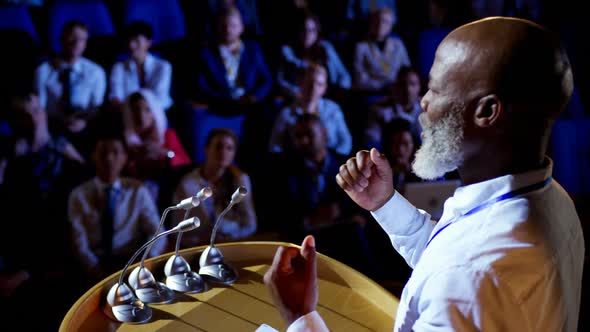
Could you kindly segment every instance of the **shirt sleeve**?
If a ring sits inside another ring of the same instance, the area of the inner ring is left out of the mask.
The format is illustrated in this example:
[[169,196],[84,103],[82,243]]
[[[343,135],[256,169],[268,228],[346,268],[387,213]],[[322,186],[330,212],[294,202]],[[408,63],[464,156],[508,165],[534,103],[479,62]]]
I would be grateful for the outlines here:
[[120,62],[115,64],[111,70],[110,83],[109,100],[117,99],[121,102],[123,102],[125,98],[123,82],[124,80],[124,64]]
[[334,121],[333,125],[335,125],[337,129],[337,144],[335,148],[337,152],[343,155],[349,155],[352,149],[352,137],[348,127],[345,120],[342,110],[338,104],[334,103],[333,105],[334,109]]
[[281,152],[284,148],[285,143],[285,138],[287,134],[287,128],[286,113],[289,112],[289,109],[283,109],[278,115],[275,120],[271,133],[269,141],[269,152]]
[[287,328],[286,332],[329,332],[329,330],[325,323],[322,319],[317,311],[313,311],[299,318],[295,321]]
[[388,235],[394,247],[406,261],[410,267],[414,268],[419,259],[434,228],[435,224],[431,219],[429,214],[422,210],[416,208],[399,193],[395,192],[391,199],[380,208],[371,212],[373,216]]
[[74,251],[80,262],[86,271],[89,273],[99,267],[99,261],[98,256],[94,253],[90,247],[87,231],[83,223],[83,212],[82,201],[83,199],[81,190],[74,190],[69,198],[68,207],[68,214],[70,223],[72,243],[75,249]]
[[351,78],[349,73],[345,66],[342,62],[337,52],[331,43],[325,41],[323,44],[326,50],[331,67],[334,72],[330,74],[334,77],[333,83],[344,89],[349,89],[351,86]]
[[172,71],[171,63],[162,60],[159,64],[158,69],[156,76],[155,83],[153,89],[154,94],[156,95],[161,104],[166,108],[168,101],[169,103]]
[[35,91],[38,95],[39,103],[43,108],[47,108],[47,93],[45,87],[46,79],[47,81],[48,71],[45,64],[42,64],[36,69],[34,83],[34,87]]
[[[138,201],[136,206],[140,207],[141,214],[140,217],[140,226],[144,233],[151,239],[152,236],[156,231],[159,225],[160,219],[157,208],[146,187],[140,186],[138,189],[137,199]],[[164,237],[156,241],[152,246],[149,255],[150,257],[154,257],[164,253],[167,247],[167,239]]]
[[508,285],[501,280],[498,276],[488,271],[479,271],[470,267],[460,266],[454,266],[446,269],[429,277],[417,298],[417,305],[418,317],[411,329],[416,332],[439,331],[532,331],[530,323],[522,317],[526,317]]
[[95,87],[93,91],[91,102],[88,104],[92,108],[96,108],[100,107],[103,103],[106,92],[107,78],[104,69],[98,65],[96,65],[95,82]]

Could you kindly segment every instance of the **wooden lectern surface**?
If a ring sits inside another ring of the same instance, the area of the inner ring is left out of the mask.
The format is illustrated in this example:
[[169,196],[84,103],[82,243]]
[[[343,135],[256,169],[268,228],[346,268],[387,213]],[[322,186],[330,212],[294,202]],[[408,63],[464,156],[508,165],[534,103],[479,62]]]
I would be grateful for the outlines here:
[[[100,282],[84,294],[69,310],[62,322],[59,332],[88,331],[176,331],[255,331],[261,324],[265,323],[280,331],[284,331],[286,327],[274,305],[263,281],[263,276],[272,261],[277,248],[282,245],[289,246],[298,246],[279,242],[238,242],[215,245],[222,251],[226,262],[236,268],[239,278],[235,284],[228,286],[209,284],[205,292],[194,294],[176,293],[176,299],[170,304],[149,304],[153,311],[153,317],[149,322],[142,324],[124,324],[112,320],[104,312],[107,292],[117,281],[119,273],[114,274]],[[392,331],[398,300],[390,293],[370,279],[353,269],[322,254],[318,254],[318,270],[319,302],[317,309],[332,331]],[[164,281],[163,270],[166,260],[170,257],[169,253],[147,260],[146,265],[158,280]],[[180,251],[182,255],[191,265],[198,273],[198,260],[204,246]],[[127,271],[127,278],[129,273],[137,264]]]

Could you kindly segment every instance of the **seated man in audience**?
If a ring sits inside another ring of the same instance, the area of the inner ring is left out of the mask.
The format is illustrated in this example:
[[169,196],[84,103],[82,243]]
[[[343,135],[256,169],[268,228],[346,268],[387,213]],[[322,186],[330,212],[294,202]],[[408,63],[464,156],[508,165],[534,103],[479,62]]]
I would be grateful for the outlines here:
[[392,87],[390,96],[372,106],[369,111],[367,125],[365,131],[365,141],[366,145],[372,147],[374,146],[379,147],[381,142],[381,130],[383,126],[395,119],[402,119],[408,121],[411,127],[412,134],[419,138],[421,131],[421,127],[418,121],[418,117],[422,113],[422,109],[420,105],[422,87],[420,77],[416,69],[404,65],[400,70],[398,74],[398,80]]
[[[114,124],[115,128],[104,127],[97,130],[99,136],[96,140],[93,158],[96,168],[96,176],[75,188],[70,195],[68,212],[75,255],[86,274],[92,281],[96,281],[117,270],[121,269],[134,252],[144,243],[152,237],[158,227],[160,216],[156,206],[147,189],[138,181],[120,176],[127,159],[127,149],[121,125]],[[167,248],[166,239],[161,239],[153,244],[150,256],[162,254]],[[108,126],[113,126],[113,119],[107,119],[112,121],[98,123]]]
[[117,105],[121,105],[129,95],[142,89],[150,90],[156,97],[164,112],[171,107],[173,102],[170,96],[170,90],[172,71],[172,67],[170,63],[151,54],[149,50],[152,45],[153,35],[153,29],[148,23],[141,21],[136,21],[129,24],[126,28],[126,39],[131,58],[127,60],[118,62],[112,68],[110,79],[110,87],[109,100]]
[[347,155],[352,150],[352,137],[347,125],[343,112],[339,105],[331,100],[324,97],[328,86],[328,74],[326,68],[318,64],[312,63],[304,70],[304,76],[300,82],[300,88],[301,92],[298,98],[290,105],[282,109],[275,119],[270,138],[270,146],[269,148],[271,152],[279,152],[283,150],[292,148],[292,141],[289,131],[296,121],[297,117],[303,114],[315,114],[321,119],[322,123],[326,130],[326,143],[328,147],[343,155]]
[[[47,123],[47,115],[37,96],[31,92],[27,92],[13,96],[10,104],[9,123],[13,134],[5,139],[6,168],[0,192],[0,207],[5,211],[14,211],[20,216],[16,219],[6,219],[3,225],[3,235],[0,240],[0,253],[7,261],[12,260],[11,265],[19,264],[34,273],[44,273],[48,271],[58,271],[63,268],[65,263],[62,259],[69,248],[64,245],[67,239],[66,208],[67,195],[83,174],[82,169],[83,159],[73,146],[62,136],[50,134]],[[27,234],[26,244],[22,244],[22,238],[13,236],[23,231],[23,224],[34,231]],[[40,250],[54,258],[49,262],[38,259]]]
[[218,111],[223,113],[230,112],[242,113],[252,109],[269,94],[272,84],[272,80],[270,72],[266,64],[260,47],[255,41],[242,41],[241,36],[244,29],[240,12],[237,8],[233,7],[220,13],[218,20],[218,38],[217,43],[203,49],[201,53],[201,69],[198,74],[197,85],[203,99]]
[[97,64],[83,57],[88,38],[88,29],[84,23],[77,21],[70,21],[64,25],[61,35],[61,53],[56,57],[41,64],[37,69],[35,75],[35,87],[42,107],[46,108],[52,124],[72,137],[77,136],[86,128],[88,121],[96,112],[98,108],[102,105],[106,89],[106,75],[103,69]]
[[405,46],[402,40],[398,37],[391,36],[392,29],[395,23],[395,17],[393,12],[388,8],[382,8],[372,13],[369,23],[369,33],[366,40],[361,41],[357,43],[354,58],[354,86],[360,90],[378,94],[387,93],[393,83],[395,83],[399,71],[402,66],[409,66],[411,63]]
[[[370,274],[369,265],[371,255],[366,251],[367,245],[364,235],[364,227],[366,219],[339,188],[334,179],[339,170],[340,165],[346,160],[346,156],[339,154],[327,146],[327,133],[324,124],[316,114],[304,114],[299,116],[291,130],[294,149],[274,156],[274,168],[281,171],[275,184],[282,196],[275,208],[279,209],[276,214],[282,224],[278,227],[282,234],[287,236],[289,241],[296,243],[302,240],[304,234],[313,234],[319,238],[326,238],[320,251],[354,266]],[[345,250],[330,245],[328,238],[334,238],[334,236],[349,244]]]

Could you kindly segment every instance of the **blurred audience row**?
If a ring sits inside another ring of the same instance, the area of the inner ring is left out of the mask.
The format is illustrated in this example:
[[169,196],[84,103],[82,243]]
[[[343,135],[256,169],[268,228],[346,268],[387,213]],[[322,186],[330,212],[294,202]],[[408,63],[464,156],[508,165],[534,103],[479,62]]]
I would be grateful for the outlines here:
[[[0,245],[0,275],[8,288],[1,293],[17,302],[29,296],[20,285],[32,284],[31,290],[56,289],[55,284],[64,283],[72,288],[73,298],[106,275],[120,269],[139,246],[154,235],[163,210],[209,186],[214,195],[190,212],[202,221],[199,229],[183,236],[182,248],[207,244],[214,223],[238,186],[246,186],[250,195],[227,214],[218,232],[218,241],[260,238],[298,242],[310,232],[318,238],[319,250],[356,268],[377,280],[405,280],[410,273],[381,230],[370,219],[370,215],[356,206],[334,181],[340,166],[356,149],[378,147],[388,158],[395,171],[394,187],[403,193],[405,183],[419,181],[410,170],[414,154],[421,143],[420,102],[437,43],[465,17],[451,1],[427,0],[431,25],[427,56],[415,57],[399,34],[393,32],[397,21],[411,21],[398,15],[398,7],[408,6],[407,2],[348,0],[342,12],[333,11],[335,4],[316,1],[270,1],[262,6],[273,15],[258,15],[256,1],[211,1],[198,2],[207,7],[200,14],[207,41],[193,49],[177,48],[171,53],[152,48],[156,40],[153,23],[134,19],[126,24],[120,38],[126,41],[127,51],[110,64],[85,57],[86,47],[94,41],[83,19],[65,22],[61,31],[59,52],[37,65],[30,80],[24,75],[8,91],[0,119],[0,207],[22,217],[16,222],[5,222]],[[149,256],[161,254],[175,247],[172,239],[162,239],[153,246]],[[523,1],[509,8],[535,16],[536,1]],[[501,1],[472,2],[481,13],[496,12]],[[166,228],[175,226],[185,216],[173,212],[164,222]],[[14,314],[26,316],[26,306],[13,305]],[[386,258],[389,264],[376,264]],[[20,297],[12,294],[20,288]]]

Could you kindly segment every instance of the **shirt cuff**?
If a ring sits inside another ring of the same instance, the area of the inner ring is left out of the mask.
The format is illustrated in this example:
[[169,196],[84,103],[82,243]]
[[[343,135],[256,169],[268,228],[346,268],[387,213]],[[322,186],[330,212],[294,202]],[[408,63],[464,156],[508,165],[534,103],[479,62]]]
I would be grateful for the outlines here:
[[386,232],[388,234],[403,235],[412,234],[422,226],[425,219],[431,219],[421,217],[422,214],[426,214],[426,212],[419,210],[403,197],[397,190],[392,197],[383,206],[376,210],[371,212],[372,215]]
[[329,330],[325,323],[320,316],[317,311],[313,311],[299,318],[295,321],[287,328],[286,332],[329,332]]

